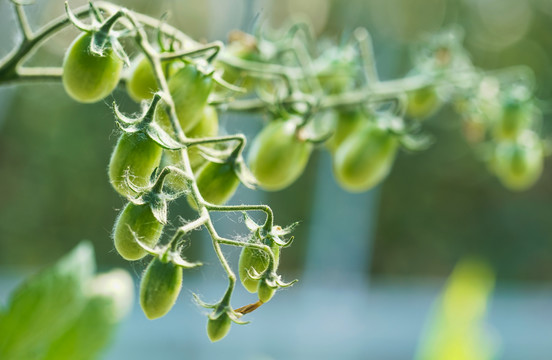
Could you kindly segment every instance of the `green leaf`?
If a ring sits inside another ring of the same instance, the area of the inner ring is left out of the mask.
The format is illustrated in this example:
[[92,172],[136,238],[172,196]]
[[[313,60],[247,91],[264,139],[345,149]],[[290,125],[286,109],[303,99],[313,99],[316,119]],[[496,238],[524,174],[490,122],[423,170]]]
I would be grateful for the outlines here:
[[80,314],[64,333],[55,339],[51,344],[43,360],[77,360],[98,359],[100,351],[107,346],[115,332],[118,323],[128,314],[132,307],[134,296],[134,284],[131,276],[125,270],[119,269],[114,270],[97,276],[87,284],[88,301]]
[[70,253],[64,257],[53,266],[32,277],[19,286],[12,294],[7,306],[6,312],[0,324],[0,359],[22,359],[35,358],[43,353],[48,344],[56,337],[63,333],[79,314],[82,310],[86,303],[83,287],[93,275],[95,269],[93,249],[90,243],[82,242]]
[[96,296],[89,299],[84,308],[81,314],[76,320],[63,334],[53,341],[44,359],[45,360],[80,360],[97,359],[100,351],[108,344],[114,333],[118,321],[113,316],[114,300],[108,297],[100,296]]

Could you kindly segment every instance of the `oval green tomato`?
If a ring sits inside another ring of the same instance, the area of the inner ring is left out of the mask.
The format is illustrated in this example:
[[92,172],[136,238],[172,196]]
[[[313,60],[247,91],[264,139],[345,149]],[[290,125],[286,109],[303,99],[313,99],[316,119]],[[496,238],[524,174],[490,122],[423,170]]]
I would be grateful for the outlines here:
[[[259,284],[259,280],[251,277],[254,273],[261,274],[267,269],[269,263],[269,255],[264,250],[252,247],[244,247],[241,252],[239,260],[238,269],[240,280],[245,289],[250,292],[253,293],[257,292]],[[279,259],[280,248],[274,243],[271,247],[277,263]],[[276,269],[278,264],[275,264]]]
[[421,120],[429,117],[436,113],[436,111],[440,109],[442,102],[434,86],[426,86],[407,93],[408,100],[406,113],[409,117],[419,119]]
[[336,116],[335,129],[333,134],[331,138],[325,143],[328,149],[333,152],[353,133],[359,130],[368,120],[366,116],[360,111],[339,111]]
[[531,125],[532,119],[532,107],[529,102],[522,102],[511,99],[505,101],[502,106],[500,115],[497,117],[493,131],[493,134],[496,139],[503,140],[509,139],[513,140]]
[[524,132],[517,141],[505,141],[498,144],[495,150],[493,165],[494,170],[504,186],[512,190],[522,191],[527,189],[533,185],[540,177],[543,169],[543,148],[540,140],[533,132]]
[[312,150],[312,144],[308,142],[298,139],[296,134],[297,124],[299,120],[294,118],[287,120],[275,120],[269,123],[257,136],[253,141],[250,150],[248,159],[249,163],[249,167],[263,189],[271,191],[280,190],[292,184],[303,172],[306,166]]
[[121,256],[127,260],[138,260],[142,258],[147,254],[143,248],[136,242],[136,237],[144,244],[152,248],[156,245],[163,231],[163,225],[156,220],[148,204],[138,205],[129,202],[120,214],[115,223],[113,234],[114,244],[116,249]]
[[83,33],[76,38],[70,46],[65,55],[63,63],[62,83],[67,93],[74,99],[80,102],[87,103],[91,103],[96,102],[106,97],[114,90],[118,83],[123,65],[123,61],[116,56],[110,47],[106,48],[103,57],[90,53],[90,46],[92,39],[92,33]]
[[209,162],[200,169],[196,177],[197,186],[202,196],[207,202],[218,205],[221,205],[227,202],[235,192],[240,182],[234,170],[233,164],[229,163],[221,163]]
[[[169,90],[175,105],[176,114],[178,118],[182,130],[187,133],[198,124],[203,115],[203,110],[207,104],[208,98],[213,86],[213,81],[211,75],[207,75],[192,65],[185,65],[174,72],[170,77],[168,82]],[[172,134],[172,129],[169,116],[163,108],[164,106],[160,103],[155,113],[155,119],[160,126]]]
[[269,301],[273,296],[276,290],[276,289],[269,286],[266,282],[267,281],[259,281],[257,292],[258,294],[258,299],[263,303],[265,303]]
[[348,191],[355,192],[360,192],[368,190],[373,187],[385,178],[390,171],[395,157],[398,146],[398,141],[396,137],[387,130],[381,128],[374,124],[367,124],[359,131],[353,134],[345,141],[341,145],[335,153],[333,162],[334,174],[339,184]]
[[110,182],[117,192],[126,197],[135,195],[134,191],[128,187],[125,181],[126,176],[136,185],[141,187],[146,186],[149,182],[150,177],[155,168],[159,166],[162,154],[162,148],[145,134],[141,133],[123,133],[119,139],[110,159],[109,170],[109,174]]
[[151,320],[161,317],[168,313],[174,305],[181,290],[183,273],[182,268],[170,262],[163,262],[155,256],[146,269],[140,284],[140,304],[147,318]]
[[142,100],[151,99],[153,94],[158,90],[158,86],[153,69],[149,61],[146,57],[141,57],[136,63],[126,84],[127,91],[131,98],[139,103]]
[[230,329],[231,325],[231,320],[227,313],[222,313],[219,317],[215,319],[209,318],[207,324],[207,332],[209,339],[213,342],[219,341],[227,335]]

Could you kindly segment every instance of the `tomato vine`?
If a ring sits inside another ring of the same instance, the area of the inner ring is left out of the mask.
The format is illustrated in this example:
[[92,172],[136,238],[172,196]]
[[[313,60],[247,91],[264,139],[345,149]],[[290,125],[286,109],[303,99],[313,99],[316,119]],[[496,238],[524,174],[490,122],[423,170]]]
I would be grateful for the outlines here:
[[[336,179],[347,190],[355,192],[366,191],[383,181],[390,171],[399,148],[415,151],[426,149],[431,143],[431,137],[422,131],[424,118],[432,116],[447,102],[452,102],[468,128],[467,139],[486,149],[486,159],[503,184],[515,190],[527,189],[539,178],[548,147],[538,134],[539,110],[533,94],[534,81],[532,71],[522,66],[489,72],[475,68],[461,45],[461,35],[453,30],[428,40],[410,75],[402,79],[381,81],[378,74],[370,34],[364,29],[357,29],[346,45],[317,45],[307,25],[295,24],[284,32],[252,35],[234,31],[227,47],[220,41],[201,44],[163,21],[102,1],[72,10],[66,5],[66,14],[34,32],[28,22],[22,2],[12,0],[23,37],[19,45],[0,61],[0,85],[37,81],[61,81],[67,93],[79,102],[95,102],[105,98],[117,87],[124,88],[135,101],[141,101],[142,113],[134,118],[123,114],[114,102],[115,121],[122,133],[110,161],[109,178],[115,190],[129,201],[116,220],[113,233],[115,248],[126,260],[138,260],[148,255],[153,256],[141,282],[141,304],[148,319],[164,316],[174,304],[182,284],[182,269],[200,266],[200,262],[190,262],[183,257],[182,249],[191,231],[204,227],[211,236],[213,248],[228,277],[228,286],[219,302],[207,305],[196,296],[198,304],[210,309],[207,329],[211,341],[221,340],[230,329],[231,322],[242,323],[241,317],[269,301],[279,288],[291,286],[277,273],[281,247],[289,246],[292,239],[288,237],[295,225],[283,228],[274,224],[274,214],[268,205],[225,205],[240,183],[248,187],[275,191],[289,186],[301,175],[313,149],[324,143],[332,154]],[[218,117],[215,108],[220,112],[263,112],[272,120],[253,142],[248,166],[243,155],[247,139],[241,134],[218,136]],[[24,64],[44,42],[66,26],[75,26],[82,32],[66,52],[62,67],[28,67]],[[184,197],[197,212],[197,218],[179,227],[166,243],[159,243],[167,221],[167,203]],[[234,310],[230,303],[237,278],[220,245],[242,247],[238,275],[246,290],[258,294],[258,301]],[[219,235],[211,218],[213,212],[242,212],[248,229],[247,240],[228,239]],[[247,214],[254,211],[266,214],[265,223],[257,224]],[[140,55],[130,60],[127,46],[139,51]],[[127,75],[121,69],[132,64],[132,71]]]

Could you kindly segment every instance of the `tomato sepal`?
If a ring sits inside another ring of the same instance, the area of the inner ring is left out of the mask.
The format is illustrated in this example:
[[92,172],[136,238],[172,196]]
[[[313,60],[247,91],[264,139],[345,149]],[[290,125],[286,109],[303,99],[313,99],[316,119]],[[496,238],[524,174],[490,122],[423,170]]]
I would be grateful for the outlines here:
[[147,136],[161,147],[170,150],[178,150],[183,148],[186,146],[174,139],[154,121],[154,115],[159,102],[163,97],[162,93],[155,93],[151,102],[144,107],[142,115],[141,115],[136,118],[130,118],[120,112],[118,106],[114,102],[113,108],[117,124],[121,130],[127,133],[134,133],[141,132],[147,134]]

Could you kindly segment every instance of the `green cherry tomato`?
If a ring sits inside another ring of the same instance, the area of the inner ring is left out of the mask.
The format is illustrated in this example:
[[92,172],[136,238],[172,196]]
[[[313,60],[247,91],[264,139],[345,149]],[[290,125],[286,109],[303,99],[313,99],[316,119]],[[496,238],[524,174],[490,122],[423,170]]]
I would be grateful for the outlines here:
[[181,290],[183,273],[182,268],[171,262],[163,262],[155,256],[146,269],[141,281],[140,288],[140,304],[147,318],[151,320],[161,317],[168,313],[174,305]]
[[162,154],[162,148],[144,133],[123,133],[119,139],[110,159],[109,170],[109,175],[110,181],[115,190],[124,196],[130,196],[135,195],[133,190],[128,187],[125,181],[126,176],[134,184],[142,187],[147,185],[151,175],[155,168],[159,166]]
[[301,119],[292,118],[287,120],[275,120],[270,122],[257,136],[252,143],[248,159],[249,163],[249,167],[263,189],[271,191],[275,191],[280,190],[292,184],[303,172],[306,166],[312,150],[312,144],[308,142],[300,140],[297,136],[297,126]]
[[339,184],[345,189],[351,192],[361,192],[366,191],[375,186],[387,176],[393,164],[398,146],[398,139],[386,129],[384,129],[375,124],[367,123],[361,130],[353,134],[345,141],[340,146],[335,153],[333,162],[334,174]]
[[263,303],[265,303],[269,301],[273,296],[276,291],[276,289],[269,286],[266,282],[267,281],[259,281],[257,292],[258,294],[258,299]]
[[533,113],[531,104],[527,101],[520,101],[516,99],[508,99],[503,102],[501,112],[496,121],[493,131],[494,138],[499,140],[514,139],[531,125],[532,119],[532,113]]
[[503,185],[512,190],[522,191],[528,189],[538,180],[541,175],[543,167],[543,148],[542,143],[536,134],[527,130],[516,141],[507,140],[500,143],[496,146],[492,165],[496,174],[503,184]]
[[[168,82],[169,90],[174,102],[177,116],[182,130],[186,133],[193,129],[200,121],[203,115],[203,110],[207,103],[209,95],[213,87],[213,81],[211,75],[208,75],[199,70],[196,66],[189,64],[181,67],[171,74]],[[172,134],[172,129],[169,116],[163,108],[165,106],[158,106],[155,113],[155,119],[160,126]]]
[[229,162],[221,163],[209,162],[199,170],[196,176],[196,180],[198,188],[203,198],[208,202],[214,204],[221,205],[227,202],[235,192],[240,182],[234,170],[233,164]]
[[361,111],[339,111],[336,117],[335,130],[332,136],[325,144],[330,151],[335,152],[338,147],[342,144],[344,140],[350,136],[353,133],[359,130],[368,119]]
[[[240,280],[245,289],[250,292],[253,293],[257,292],[259,284],[259,280],[251,277],[254,273],[261,274],[267,269],[269,262],[269,255],[264,250],[252,247],[244,247],[241,252],[239,260],[238,269]],[[280,248],[274,243],[271,248],[278,263],[279,258]]]
[[153,69],[149,61],[146,57],[139,57],[141,58],[137,61],[127,82],[127,91],[131,98],[139,103],[142,100],[151,99],[153,93],[154,93],[159,89],[154,74]]
[[407,116],[421,120],[431,117],[442,106],[442,102],[438,95],[435,87],[429,85],[407,93],[408,100],[406,112]]
[[63,63],[62,83],[67,93],[74,99],[80,102],[87,103],[91,103],[96,102],[106,97],[114,90],[118,83],[123,65],[123,61],[116,56],[110,47],[106,48],[103,56],[99,56],[91,53],[90,48],[92,37],[92,33],[83,33],[74,40],[65,55]]
[[138,205],[129,202],[120,214],[115,223],[113,234],[114,244],[116,249],[121,256],[127,260],[138,260],[142,258],[147,254],[143,248],[136,242],[136,237],[143,243],[150,247],[154,247],[157,243],[163,230],[163,225],[156,220],[148,204]]
[[232,321],[227,313],[222,313],[218,318],[214,319],[209,318],[207,321],[207,335],[212,342],[219,341],[227,335],[230,330],[230,326],[232,326]]
[[[127,91],[131,98],[137,102],[145,100],[151,99],[154,93],[158,91],[158,86],[153,69],[149,60],[145,57],[142,56],[136,61],[130,76],[127,82]],[[182,66],[177,62],[171,61],[171,62],[162,62],[163,73],[165,77],[168,77],[170,73],[172,73]]]
[[207,324],[207,332],[209,339],[213,342],[219,341],[227,335],[230,329],[232,321],[226,312],[223,312],[219,317],[215,319],[209,318]]
[[218,116],[216,110],[213,106],[205,106],[202,111],[201,115],[200,120],[191,130],[186,133],[187,137],[195,138],[212,137],[217,135],[219,127]]

